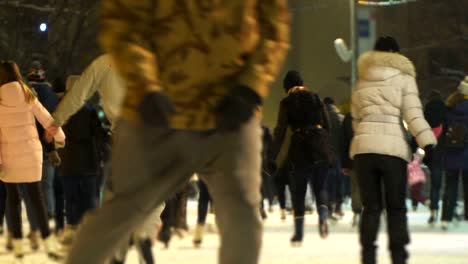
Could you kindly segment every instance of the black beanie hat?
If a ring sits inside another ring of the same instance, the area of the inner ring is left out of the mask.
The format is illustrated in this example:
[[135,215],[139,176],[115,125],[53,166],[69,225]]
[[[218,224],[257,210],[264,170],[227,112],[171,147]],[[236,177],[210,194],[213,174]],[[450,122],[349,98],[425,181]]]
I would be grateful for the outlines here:
[[381,37],[376,41],[375,45],[374,50],[378,51],[389,52],[400,52],[400,47],[397,41],[393,37],[387,36],[383,36],[385,37]]
[[299,72],[294,70],[290,70],[286,75],[283,82],[283,87],[285,91],[286,92],[287,92],[292,88],[296,86],[303,86],[303,80]]

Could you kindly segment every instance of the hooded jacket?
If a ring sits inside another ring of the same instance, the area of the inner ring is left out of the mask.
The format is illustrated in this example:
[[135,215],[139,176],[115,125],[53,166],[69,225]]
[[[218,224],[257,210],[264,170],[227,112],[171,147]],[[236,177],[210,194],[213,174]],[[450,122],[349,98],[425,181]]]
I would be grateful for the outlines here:
[[127,85],[127,90],[121,113],[123,118],[133,121],[140,120],[136,110],[144,96],[149,92],[161,92],[168,96],[176,108],[176,112],[170,120],[170,126],[175,129],[206,130],[216,128],[215,109],[219,102],[236,87],[246,86],[252,89],[262,98],[267,96],[270,83],[274,80],[286,54],[288,46],[288,13],[286,0],[226,0],[222,1],[126,0],[104,0],[102,3],[100,44],[114,57],[116,65]]
[[[19,82],[10,82],[0,87],[0,164],[2,164],[5,172],[5,177],[1,179],[3,182],[12,183],[36,182],[41,180],[42,172],[43,152],[36,126],[36,119],[45,129],[52,125],[53,120],[50,114],[41,104],[37,99],[30,103],[26,102],[24,93]],[[61,128],[55,137],[56,142],[65,143],[65,136]]]
[[423,148],[428,145],[436,145],[437,141],[430,127],[424,117],[417,86],[415,68],[409,59],[399,54],[395,53],[371,51],[362,55],[359,60],[359,81],[352,95],[352,103],[351,107],[355,134],[351,147],[351,157],[360,154],[366,154],[370,153],[394,156],[408,161],[412,160],[412,152],[407,140],[407,136],[403,121],[407,124],[409,131],[415,138],[419,146]]

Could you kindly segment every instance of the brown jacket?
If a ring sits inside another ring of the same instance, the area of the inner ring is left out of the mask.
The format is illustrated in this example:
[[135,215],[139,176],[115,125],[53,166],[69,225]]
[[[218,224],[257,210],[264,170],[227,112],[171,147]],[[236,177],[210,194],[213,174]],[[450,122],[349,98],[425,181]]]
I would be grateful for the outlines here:
[[269,84],[274,80],[287,52],[289,37],[289,17],[286,0],[216,0],[204,1],[182,0],[104,0],[102,8],[102,23],[100,42],[105,49],[114,56],[117,67],[126,81],[128,91],[123,105],[122,114],[124,118],[133,120],[138,119],[135,110],[144,94],[151,91],[161,91],[170,97],[178,112],[171,119],[171,127],[178,129],[203,130],[216,128],[213,110],[219,101],[237,84],[247,85],[257,92],[263,98],[267,96]]

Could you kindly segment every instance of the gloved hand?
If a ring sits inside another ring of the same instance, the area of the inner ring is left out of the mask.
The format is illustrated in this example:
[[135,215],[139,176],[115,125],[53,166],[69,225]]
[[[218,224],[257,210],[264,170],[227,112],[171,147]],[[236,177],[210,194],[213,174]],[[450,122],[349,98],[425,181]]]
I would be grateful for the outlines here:
[[423,163],[427,165],[430,165],[432,162],[433,157],[433,153],[434,145],[428,145],[424,147],[424,150],[425,154],[423,159]]
[[48,152],[47,155],[50,162],[54,167],[56,167],[60,166],[61,162],[61,159],[57,151],[55,149],[54,151]]
[[246,86],[241,85],[234,88],[230,94],[223,98],[215,109],[216,113],[218,128],[225,131],[231,131],[238,130],[242,124],[246,122],[252,117],[257,106],[261,105],[262,101],[259,95],[253,90]]
[[175,106],[172,103],[169,97],[162,93],[158,92],[151,92],[146,94],[140,103],[138,111],[144,123],[148,125],[154,126],[158,126],[163,127],[168,126],[170,116],[176,112]]

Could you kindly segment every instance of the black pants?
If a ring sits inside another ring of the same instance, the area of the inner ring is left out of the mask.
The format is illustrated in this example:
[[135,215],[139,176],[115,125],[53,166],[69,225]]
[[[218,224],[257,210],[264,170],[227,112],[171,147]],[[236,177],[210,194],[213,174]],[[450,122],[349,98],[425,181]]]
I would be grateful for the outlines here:
[[55,170],[55,175],[53,184],[54,188],[55,206],[55,214],[54,218],[55,222],[55,230],[56,232],[62,230],[63,230],[65,223],[65,198],[64,193],[63,180],[60,174],[58,169]]
[[289,166],[284,166],[286,167],[281,168],[277,171],[275,176],[274,179],[275,187],[278,198],[278,203],[279,201],[280,208],[284,210],[286,207],[286,196],[285,191],[286,193],[286,188],[289,184],[290,173],[290,169]]
[[89,211],[96,208],[98,204],[97,196],[96,195],[98,187],[97,186],[97,177],[90,175],[68,175],[63,177],[66,205],[66,213],[67,223],[74,226],[78,225],[81,221],[83,216]]
[[380,219],[384,204],[386,205],[388,227],[389,239],[389,248],[391,252],[393,264],[405,264],[408,257],[405,247],[410,241],[406,215],[407,211],[405,201],[406,197],[407,179],[407,162],[402,159],[390,156],[375,154],[362,154],[355,157],[355,168],[357,173],[363,207],[362,216],[360,224],[360,242],[362,246],[362,263],[367,264],[372,264],[376,263],[376,240],[379,229]]
[[334,209],[334,206],[339,206],[343,203],[344,197],[344,176],[342,172],[341,163],[337,160],[336,166],[328,170],[327,186],[329,201],[329,205],[328,205],[330,210]]
[[[40,182],[26,183],[27,191],[30,195],[33,209],[37,218],[42,237],[47,238],[50,234],[50,230],[48,220],[48,215],[41,184]],[[12,230],[9,230],[12,232],[15,239],[20,239],[23,237],[22,228],[22,224],[20,206],[18,206],[21,202],[18,184],[14,183],[5,183],[6,188],[7,192],[7,204],[6,209],[12,220],[11,226]]]
[[430,204],[431,210],[439,210],[440,192],[441,192],[443,175],[444,173],[443,169],[439,167],[430,166],[431,177],[430,188]]
[[5,217],[6,207],[6,199],[7,197],[5,184],[1,181],[0,182],[0,226],[3,226],[4,221]]
[[327,199],[326,182],[328,170],[327,166],[315,166],[313,167],[295,168],[292,173],[291,179],[292,195],[292,199],[294,210],[294,217],[304,217],[305,211],[305,200],[307,189],[308,183],[310,183],[312,187],[312,190],[316,199],[316,205],[318,210],[322,205],[326,206],[328,202]]
[[468,171],[447,171],[445,179],[445,186],[443,204],[442,217],[442,221],[446,221],[450,222],[453,218],[457,201],[460,176],[462,176],[464,197],[465,215],[465,219],[468,220]]
[[205,224],[208,212],[209,204],[211,201],[211,197],[209,193],[208,189],[205,183],[201,180],[198,181],[199,190],[198,207],[198,211],[197,224],[203,225]]

